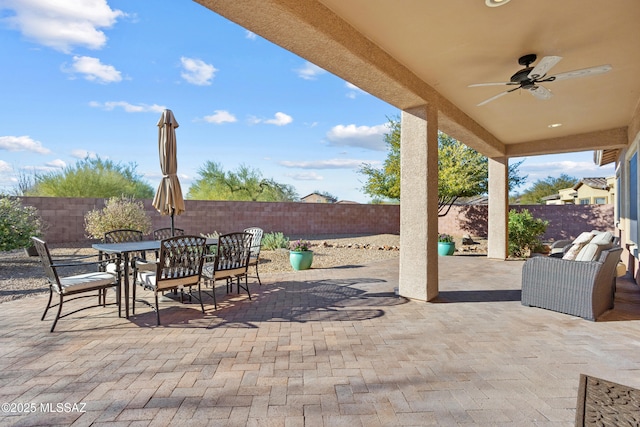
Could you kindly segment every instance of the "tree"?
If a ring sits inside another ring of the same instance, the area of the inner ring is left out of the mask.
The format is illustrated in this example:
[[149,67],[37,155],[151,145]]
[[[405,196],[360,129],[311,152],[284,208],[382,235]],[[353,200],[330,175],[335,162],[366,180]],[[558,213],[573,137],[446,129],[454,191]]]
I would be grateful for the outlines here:
[[[456,140],[443,133],[439,132],[438,137],[438,178],[439,216],[443,216],[447,214],[452,204],[460,197],[468,197],[486,194],[488,186],[488,161],[486,157]],[[385,134],[384,139],[390,149],[382,168],[378,169],[369,164],[364,164],[359,172],[367,176],[367,181],[362,189],[365,193],[375,198],[400,199],[400,146],[401,124],[398,118],[388,118],[389,133]],[[522,161],[509,166],[509,187],[514,188],[522,184],[526,178],[518,175],[518,168]]]
[[242,164],[235,172],[231,171],[225,172],[219,163],[208,161],[198,172],[201,177],[195,181],[190,188],[187,195],[188,199],[209,200],[263,201],[295,201],[298,196],[293,186],[281,184],[272,179],[264,179],[260,171]]
[[549,176],[545,179],[538,180],[528,189],[523,192],[520,197],[520,204],[543,204],[542,198],[550,195],[557,194],[560,189],[572,188],[579,180],[566,174],[562,174],[556,178]]
[[32,196],[63,197],[86,197],[107,198],[119,196],[126,196],[141,199],[153,198],[154,190],[136,171],[136,163],[125,165],[108,160],[103,160],[99,158],[88,158],[79,161],[73,166],[66,167],[63,171],[59,171],[35,175],[33,186],[24,191],[25,195]]

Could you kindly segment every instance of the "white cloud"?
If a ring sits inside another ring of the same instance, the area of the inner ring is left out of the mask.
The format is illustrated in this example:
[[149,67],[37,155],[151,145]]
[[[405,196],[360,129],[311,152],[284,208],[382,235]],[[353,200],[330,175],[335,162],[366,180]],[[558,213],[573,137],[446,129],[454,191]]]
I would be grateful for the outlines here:
[[13,15],[5,16],[2,20],[12,28],[17,29],[28,39],[40,44],[69,54],[75,46],[80,46],[92,49],[100,49],[106,44],[107,38],[105,34],[101,29],[113,27],[119,17],[126,16],[122,11],[111,9],[106,0],[68,0],[62,1],[40,0],[3,0],[0,4],[0,8],[13,10]]
[[307,80],[316,80],[317,76],[326,73],[325,70],[309,62],[305,62],[304,67],[295,70],[300,78]]
[[315,172],[301,172],[303,173],[291,174],[287,174],[285,175],[295,180],[306,181],[319,181],[324,180],[323,176],[319,175]]
[[205,86],[206,85],[211,85],[211,81],[214,77],[215,72],[218,71],[213,65],[206,63],[200,59],[193,58],[181,57],[181,62],[183,69],[181,76],[188,82],[195,85]]
[[12,166],[8,163],[6,161],[0,160],[0,173],[9,173],[13,171],[13,170]]
[[83,74],[86,80],[93,81],[104,84],[109,83],[120,82],[122,79],[120,71],[116,70],[116,68],[110,65],[102,64],[98,58],[83,56],[73,56],[73,65],[69,68],[62,67],[64,72],[71,73],[76,73]]
[[381,164],[381,161],[375,161],[351,159],[331,159],[329,160],[301,161],[281,161],[278,163],[282,166],[290,168],[313,169],[352,169],[359,168],[364,163],[375,165]]
[[167,107],[155,104],[151,105],[143,104],[134,105],[129,103],[125,101],[112,101],[101,103],[96,101],[92,101],[88,104],[92,107],[97,108],[101,108],[107,111],[113,110],[117,108],[122,108],[126,112],[132,113],[147,112],[162,113]]
[[272,119],[264,120],[264,123],[277,125],[278,126],[283,126],[289,124],[293,121],[292,117],[286,114],[281,112],[277,112],[276,114],[275,112],[275,117]]
[[348,90],[349,88],[349,92],[347,92],[346,97],[350,98],[351,99],[355,99],[357,95],[362,94],[366,94],[368,93],[364,91],[358,87],[348,82],[345,82],[345,85]]
[[66,167],[66,163],[62,160],[60,159],[56,159],[49,162],[45,163],[45,165],[52,168],[56,168],[63,169]]
[[255,40],[257,39],[257,35],[256,34],[252,32],[247,30],[246,33],[245,37],[250,40]]
[[348,125],[338,125],[333,127],[326,135],[327,139],[330,141],[330,145],[337,146],[351,146],[364,148],[379,151],[385,151],[387,148],[383,138],[389,130],[387,124],[372,126],[358,126],[352,124]]
[[204,120],[210,123],[220,124],[225,123],[230,123],[238,121],[235,116],[227,111],[223,110],[215,110],[213,115],[204,116]]
[[97,158],[97,153],[88,151],[83,149],[75,149],[70,152],[72,157],[79,159],[84,159],[88,158],[93,159]]
[[52,151],[44,147],[43,147],[41,142],[34,140],[28,136],[0,136],[0,150],[13,151],[11,152],[24,151],[30,151],[35,153],[44,154],[48,154]]

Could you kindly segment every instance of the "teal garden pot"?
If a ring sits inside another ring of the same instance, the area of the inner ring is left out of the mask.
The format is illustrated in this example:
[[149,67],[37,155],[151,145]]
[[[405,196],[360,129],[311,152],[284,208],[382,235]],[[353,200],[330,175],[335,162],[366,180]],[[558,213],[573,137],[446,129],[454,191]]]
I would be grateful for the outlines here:
[[438,254],[441,256],[448,256],[452,255],[455,251],[455,242],[438,242]]
[[290,251],[290,263],[294,270],[305,270],[310,268],[313,260],[313,251]]

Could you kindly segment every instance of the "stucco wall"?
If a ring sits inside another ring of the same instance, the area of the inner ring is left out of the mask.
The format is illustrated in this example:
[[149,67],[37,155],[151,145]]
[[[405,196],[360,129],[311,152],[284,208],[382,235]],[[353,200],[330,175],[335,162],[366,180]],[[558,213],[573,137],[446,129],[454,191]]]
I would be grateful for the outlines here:
[[[175,218],[176,227],[184,228],[189,235],[217,231],[222,233],[240,230],[250,226],[262,227],[266,232],[279,231],[288,236],[309,236],[345,234],[377,234],[384,233],[399,234],[400,210],[398,205],[337,204],[203,201],[186,200],[186,213]],[[25,197],[23,203],[37,207],[48,227],[44,237],[51,243],[76,242],[86,240],[84,228],[84,215],[91,209],[104,207],[104,199],[86,198],[63,198]],[[557,206],[533,205],[529,206],[513,206],[517,209],[528,208],[535,217],[546,219],[550,222],[544,239],[554,239],[575,237],[583,231],[594,229],[614,231],[614,205],[567,205]],[[447,216],[439,218],[439,231],[457,236],[469,234],[475,237],[485,237],[487,232],[487,206],[454,206]],[[151,200],[143,200],[145,207],[152,219],[153,228],[169,227],[170,223],[169,217],[160,216],[151,204]]]

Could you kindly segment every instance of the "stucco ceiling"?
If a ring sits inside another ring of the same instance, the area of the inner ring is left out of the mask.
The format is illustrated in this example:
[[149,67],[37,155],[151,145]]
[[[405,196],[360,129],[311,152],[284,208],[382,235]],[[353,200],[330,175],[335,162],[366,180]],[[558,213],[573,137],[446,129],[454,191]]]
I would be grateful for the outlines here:
[[[628,126],[637,119],[640,96],[640,0],[513,0],[500,7],[487,7],[484,0],[237,0],[195,0],[207,7],[402,109],[430,102],[441,110],[440,128],[488,155],[513,156],[622,147],[628,143]],[[467,87],[473,83],[506,82],[523,67],[517,63],[520,56],[532,53],[540,58],[553,55],[564,58],[549,71],[549,75],[606,64],[613,68],[608,73],[542,84],[554,94],[549,100],[539,100],[524,90],[517,90],[482,106],[476,104],[514,86]]]

